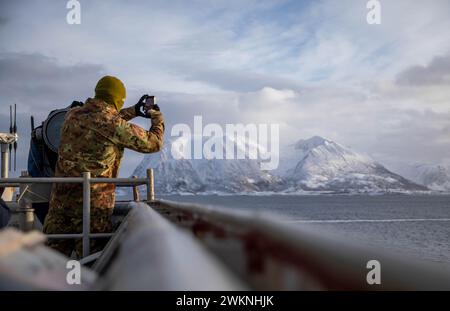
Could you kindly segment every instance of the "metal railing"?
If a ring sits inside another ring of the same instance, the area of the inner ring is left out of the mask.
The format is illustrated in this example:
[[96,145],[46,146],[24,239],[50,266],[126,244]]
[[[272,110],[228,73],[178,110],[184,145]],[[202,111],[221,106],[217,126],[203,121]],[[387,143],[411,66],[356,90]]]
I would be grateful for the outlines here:
[[84,172],[82,177],[41,177],[35,178],[31,177],[9,178],[0,178],[0,187],[19,187],[24,184],[42,184],[65,183],[81,183],[83,186],[83,206],[82,233],[66,234],[49,234],[45,236],[50,239],[82,239],[82,256],[83,258],[90,255],[90,238],[104,238],[112,236],[114,233],[90,233],[90,213],[91,209],[90,202],[90,188],[91,184],[102,183],[110,183],[122,187],[136,187],[140,185],[146,185],[147,189],[147,201],[150,202],[155,199],[154,190],[153,170],[148,168],[146,178],[92,178],[90,172]]

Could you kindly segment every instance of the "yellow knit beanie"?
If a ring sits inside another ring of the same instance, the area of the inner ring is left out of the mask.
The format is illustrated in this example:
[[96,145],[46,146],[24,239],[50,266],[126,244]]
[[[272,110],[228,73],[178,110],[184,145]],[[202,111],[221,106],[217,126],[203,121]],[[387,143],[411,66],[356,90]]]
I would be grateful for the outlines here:
[[122,110],[126,96],[126,90],[124,85],[118,78],[111,76],[105,76],[99,80],[96,86],[95,91],[95,98],[103,100],[109,104],[115,106],[118,111]]

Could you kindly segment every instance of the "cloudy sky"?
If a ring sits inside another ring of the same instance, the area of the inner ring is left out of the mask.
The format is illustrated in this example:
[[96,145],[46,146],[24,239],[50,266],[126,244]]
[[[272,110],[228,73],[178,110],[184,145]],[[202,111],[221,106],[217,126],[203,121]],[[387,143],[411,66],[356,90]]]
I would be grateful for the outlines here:
[[[69,25],[66,21],[66,0],[0,1],[0,92],[1,96],[0,131],[8,131],[8,104],[17,103],[21,138],[20,142],[19,167],[25,169],[30,127],[30,114],[42,121],[50,110],[66,106],[75,99],[82,100],[92,96],[95,84],[102,75],[109,74],[123,79],[128,91],[127,105],[133,105],[143,92],[156,94],[169,126],[178,123],[192,123],[194,115],[202,115],[205,122],[226,123],[280,123],[281,143],[285,145],[317,134],[365,153],[394,169],[405,163],[450,163],[450,2],[446,0],[414,1],[382,1],[382,25],[368,25],[366,21],[366,0],[292,1],[237,0],[193,1],[119,1],[81,0],[81,25]],[[138,154],[127,151],[121,175],[128,176],[142,157]],[[147,126],[146,120],[137,120],[138,124]]]

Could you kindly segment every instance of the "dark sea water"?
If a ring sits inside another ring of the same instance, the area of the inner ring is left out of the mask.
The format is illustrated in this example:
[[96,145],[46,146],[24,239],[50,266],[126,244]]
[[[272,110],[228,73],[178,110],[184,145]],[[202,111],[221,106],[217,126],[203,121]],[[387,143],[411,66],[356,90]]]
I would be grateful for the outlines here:
[[406,256],[412,255],[421,259],[428,260],[441,264],[450,269],[450,195],[381,195],[377,196],[361,195],[320,195],[298,196],[277,195],[263,196],[219,196],[215,195],[187,196],[170,195],[159,198],[175,201],[190,202],[221,206],[232,209],[254,210],[267,211],[276,215],[285,221],[300,226],[316,230],[328,232],[344,238],[357,240],[365,244],[387,249]]

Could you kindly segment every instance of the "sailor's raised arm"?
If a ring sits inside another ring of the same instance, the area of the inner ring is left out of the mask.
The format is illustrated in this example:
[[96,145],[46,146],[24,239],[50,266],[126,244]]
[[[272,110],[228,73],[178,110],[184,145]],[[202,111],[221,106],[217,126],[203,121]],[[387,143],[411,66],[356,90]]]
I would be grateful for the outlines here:
[[164,130],[165,128],[163,115],[160,111],[152,110],[148,112],[148,113],[152,123],[150,130],[146,130],[137,125],[127,122],[122,118],[118,118],[115,128],[114,134],[111,140],[115,143],[123,147],[142,153],[150,153],[159,151],[162,148],[164,139]]
[[130,106],[132,107],[125,108],[120,111],[120,115],[124,120],[128,121],[136,117],[137,116],[136,113],[135,106]]

